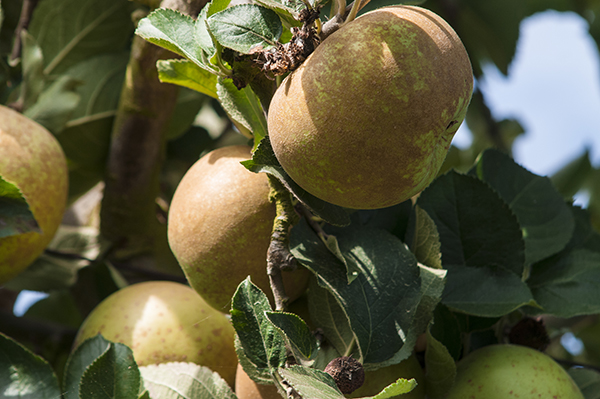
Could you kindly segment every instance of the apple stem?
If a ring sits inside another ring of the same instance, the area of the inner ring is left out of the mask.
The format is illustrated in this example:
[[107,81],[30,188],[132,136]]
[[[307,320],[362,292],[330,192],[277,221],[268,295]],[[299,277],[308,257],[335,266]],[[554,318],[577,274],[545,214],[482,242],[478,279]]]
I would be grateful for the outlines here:
[[276,306],[276,310],[280,311],[284,310],[288,300],[283,283],[281,270],[295,270],[297,266],[296,260],[289,250],[289,232],[292,226],[299,221],[299,217],[294,208],[291,195],[279,180],[272,175],[268,175],[270,187],[269,200],[276,205],[276,216],[274,221],[270,244],[267,255],[267,271]]

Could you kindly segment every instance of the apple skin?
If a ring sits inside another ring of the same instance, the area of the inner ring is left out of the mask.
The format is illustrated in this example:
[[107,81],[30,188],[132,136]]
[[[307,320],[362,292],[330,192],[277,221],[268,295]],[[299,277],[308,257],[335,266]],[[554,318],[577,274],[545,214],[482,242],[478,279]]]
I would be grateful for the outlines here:
[[[253,283],[263,290],[273,305],[273,299],[266,270],[266,260],[275,214],[275,206],[268,199],[270,189],[267,174],[249,172],[240,162],[251,158],[251,148],[247,146],[230,146],[217,149],[205,155],[188,170],[180,182],[173,196],[168,217],[168,242],[191,286],[213,307],[223,312],[229,312],[231,298],[240,283],[250,274]],[[300,267],[295,272],[283,272],[284,285],[291,302],[306,290],[309,274],[307,269]]]
[[190,362],[205,366],[218,373],[233,387],[237,362],[234,344],[234,330],[227,316],[212,308],[189,286],[173,282],[163,281],[154,281],[134,284],[119,290],[103,300],[88,316],[82,324],[76,337],[73,347],[77,347],[86,339],[100,334],[109,341],[123,343],[132,349],[136,363],[140,366],[172,362]]
[[376,395],[387,386],[394,382],[400,378],[410,379],[415,378],[418,384],[412,391],[406,394],[396,396],[393,398],[412,399],[425,399],[425,380],[424,373],[416,357],[413,355],[398,364],[371,371],[365,371],[365,383],[359,388],[345,397],[350,398],[357,398]]
[[444,20],[427,9],[409,6],[389,6],[366,13],[327,37],[297,70],[284,79],[271,101],[268,116],[268,131],[273,150],[282,167],[297,184],[316,197],[340,206],[357,209],[373,209],[387,207],[403,202],[423,190],[436,177],[449,149],[452,138],[464,119],[473,89],[473,75],[468,55],[458,36]]
[[500,344],[488,346],[475,350],[459,362],[455,382],[446,399],[504,399],[509,398],[532,399],[584,399],[582,393],[566,371],[550,357],[543,353],[528,347],[516,345]]
[[256,383],[249,377],[240,364],[238,364],[235,381],[235,392],[238,399],[282,399],[282,396],[279,394],[275,385],[265,385]]
[[59,143],[49,131],[29,118],[7,107],[0,105],[0,175],[6,180],[16,185],[22,192],[42,232],[31,232],[0,238],[0,285],[10,280],[32,263],[43,251],[54,236],[63,216],[66,207],[68,192],[68,170],[65,156]]

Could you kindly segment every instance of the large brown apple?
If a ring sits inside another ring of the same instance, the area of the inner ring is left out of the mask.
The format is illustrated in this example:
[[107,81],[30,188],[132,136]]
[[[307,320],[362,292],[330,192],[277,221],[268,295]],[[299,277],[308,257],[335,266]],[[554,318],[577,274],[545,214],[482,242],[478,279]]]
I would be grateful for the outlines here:
[[211,307],[189,286],[173,282],[158,281],[134,284],[112,294],[99,304],[88,316],[81,326],[75,340],[74,347],[78,346],[86,339],[101,334],[106,340],[123,343],[131,348],[136,362],[140,366],[172,362],[191,362],[205,366],[218,373],[233,387],[237,362],[234,346],[234,330],[227,317]]
[[20,189],[28,204],[41,230],[41,234],[35,231],[0,238],[0,284],[4,283],[16,276],[34,261],[43,251],[54,236],[64,214],[68,192],[68,173],[66,159],[61,147],[52,134],[42,126],[12,109],[0,105],[0,176]]
[[[168,242],[190,284],[210,305],[223,312],[229,312],[231,298],[238,286],[247,276],[273,300],[266,270],[266,260],[275,214],[275,206],[269,200],[270,188],[266,174],[249,172],[240,162],[251,158],[251,148],[247,146],[230,146],[215,150],[205,155],[190,168],[180,182],[172,199],[168,217]],[[308,270],[300,269],[294,272],[282,272],[287,295],[293,300],[304,292],[308,281]]]
[[425,188],[436,176],[445,158],[452,139],[464,119],[473,89],[473,75],[468,55],[459,37],[441,17],[424,8],[409,6],[389,6],[370,12],[343,26],[324,40],[302,65],[282,82],[271,101],[268,116],[268,130],[274,152],[282,167],[297,184],[310,193],[326,201],[348,208],[367,209],[387,207],[407,200]]

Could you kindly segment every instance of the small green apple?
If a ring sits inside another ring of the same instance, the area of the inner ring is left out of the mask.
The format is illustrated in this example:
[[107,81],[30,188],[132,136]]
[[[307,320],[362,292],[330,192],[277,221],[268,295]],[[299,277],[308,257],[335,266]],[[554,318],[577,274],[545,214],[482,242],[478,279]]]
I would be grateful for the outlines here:
[[[170,206],[168,218],[168,242],[190,284],[211,306],[223,312],[229,312],[231,298],[240,283],[249,275],[254,283],[273,301],[268,277],[266,271],[266,260],[275,214],[275,206],[269,200],[270,187],[267,176],[263,173],[254,173],[247,170],[240,162],[251,158],[251,148],[247,146],[228,146],[210,152],[197,161],[186,173],[177,187]],[[296,271],[282,273],[287,294],[292,301],[305,291],[308,281],[308,271],[302,267]]]
[[324,200],[347,208],[368,209],[387,207],[405,201],[423,190],[436,176],[445,158],[452,139],[464,118],[472,95],[473,77],[470,61],[462,42],[454,31],[441,17],[424,8],[409,6],[390,6],[371,11],[346,24],[325,39],[297,70],[284,79],[271,101],[268,116],[268,131],[274,152],[282,167],[297,184],[310,193]]
[[10,108],[0,105],[0,175],[7,181],[17,186],[25,197],[42,233],[30,232],[0,238],[0,285],[13,278],[33,262],[43,251],[54,236],[64,214],[68,192],[68,170],[65,156],[59,143],[49,131],[35,122]]
[[400,378],[409,379],[415,378],[418,385],[409,393],[397,396],[398,399],[425,399],[424,373],[419,362],[416,357],[413,355],[398,364],[371,371],[365,371],[365,380],[362,386],[348,395],[344,395],[348,398],[359,398],[369,396],[373,396],[377,394],[387,386],[391,384]]
[[446,399],[504,399],[509,398],[532,399],[584,399],[580,390],[566,371],[550,357],[543,353],[528,347],[516,345],[503,345],[499,344],[484,347],[474,351],[459,362],[455,383]]
[[234,383],[237,359],[234,347],[234,330],[227,317],[206,304],[204,300],[190,287],[175,282],[158,281],[139,283],[126,287],[114,293],[101,302],[88,316],[81,326],[75,340],[74,349],[86,339],[101,334],[106,340],[123,343],[132,349],[136,361],[139,366],[171,362],[193,362],[207,367],[219,373],[232,387]]

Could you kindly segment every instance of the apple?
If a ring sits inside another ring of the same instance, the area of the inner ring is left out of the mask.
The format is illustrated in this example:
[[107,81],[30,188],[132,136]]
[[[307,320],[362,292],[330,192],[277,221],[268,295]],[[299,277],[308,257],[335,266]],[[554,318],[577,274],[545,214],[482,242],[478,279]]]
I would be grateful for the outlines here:
[[256,383],[249,377],[240,364],[238,363],[235,381],[235,392],[238,399],[281,399],[282,397],[278,392],[277,388],[274,384],[266,385]]
[[398,399],[425,399],[425,380],[424,373],[419,362],[416,357],[413,355],[398,364],[385,367],[377,370],[365,371],[365,380],[362,386],[348,395],[344,395],[348,398],[357,398],[369,396],[374,396],[380,392],[387,386],[391,384],[400,378],[410,379],[415,378],[418,385],[409,393],[397,396]]
[[218,373],[233,387],[237,361],[234,345],[234,330],[227,316],[211,307],[190,287],[179,283],[164,281],[154,281],[134,284],[119,290],[102,301],[86,318],[79,329],[74,344],[74,349],[85,340],[100,334],[109,341],[123,343],[132,349],[136,363],[140,366],[172,362],[190,362],[205,366]]
[[423,190],[436,177],[449,149],[453,137],[465,117],[473,89],[473,74],[468,54],[456,33],[441,17],[424,8],[409,6],[390,6],[371,11],[346,24],[325,39],[299,68],[286,77],[273,96],[268,113],[268,132],[275,155],[283,168],[298,185],[318,198],[347,208],[372,209],[387,207],[403,202]]
[[66,207],[68,192],[68,170],[65,156],[58,142],[50,132],[36,122],[9,108],[0,105],[0,176],[20,189],[30,208],[39,226],[41,233],[33,231],[0,238],[0,285],[10,280],[32,263],[44,250],[54,236],[63,216]]
[[546,354],[529,347],[509,344],[498,344],[483,347],[472,352],[459,362],[455,382],[446,399],[502,399],[509,398],[532,399],[585,399],[580,390],[566,371],[559,364]]
[[[197,161],[186,173],[178,185],[170,206],[168,218],[168,242],[190,284],[208,304],[223,312],[229,312],[231,298],[240,283],[248,276],[273,301],[269,280],[266,271],[266,260],[275,214],[275,206],[269,200],[270,188],[266,174],[249,172],[240,162],[251,158],[251,148],[247,146],[228,146],[210,152]],[[305,291],[308,281],[309,271],[300,267],[295,272],[283,272],[286,293],[292,301]]]

